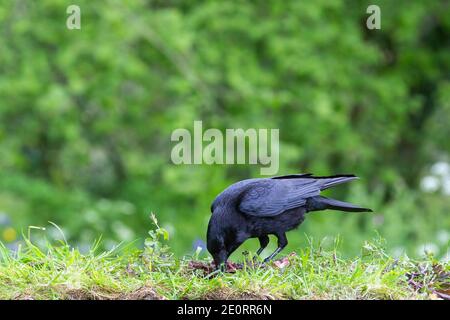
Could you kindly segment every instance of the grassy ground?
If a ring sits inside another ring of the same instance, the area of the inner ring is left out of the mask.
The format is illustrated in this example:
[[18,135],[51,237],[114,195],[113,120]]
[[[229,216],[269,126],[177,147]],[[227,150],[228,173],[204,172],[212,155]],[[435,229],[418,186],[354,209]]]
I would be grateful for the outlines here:
[[337,249],[324,249],[319,245],[311,245],[296,253],[263,267],[244,264],[241,269],[211,276],[204,269],[208,266],[206,261],[198,261],[195,256],[176,259],[163,243],[168,234],[159,227],[151,232],[143,250],[122,248],[107,252],[98,252],[95,244],[89,253],[83,254],[66,243],[49,244],[44,248],[39,248],[26,239],[19,251],[13,253],[0,245],[0,299],[429,299],[450,298],[450,263],[438,262],[429,257],[421,261],[411,260],[405,256],[399,259],[394,259],[386,255],[380,243],[366,243],[359,256],[352,259],[341,259]]

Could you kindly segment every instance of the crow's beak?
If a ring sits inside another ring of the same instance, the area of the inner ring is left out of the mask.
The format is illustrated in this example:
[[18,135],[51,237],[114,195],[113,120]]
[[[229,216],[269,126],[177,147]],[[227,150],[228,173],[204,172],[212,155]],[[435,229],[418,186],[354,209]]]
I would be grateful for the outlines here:
[[224,262],[218,263],[214,262],[215,266],[215,270],[218,271],[225,272],[226,270],[226,263]]

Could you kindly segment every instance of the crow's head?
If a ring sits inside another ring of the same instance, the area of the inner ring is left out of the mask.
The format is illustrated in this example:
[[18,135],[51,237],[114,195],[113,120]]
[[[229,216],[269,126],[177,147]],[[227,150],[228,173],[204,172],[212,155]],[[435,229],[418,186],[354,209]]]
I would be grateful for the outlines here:
[[227,260],[229,254],[226,249],[225,238],[223,227],[223,223],[221,223],[220,219],[217,214],[213,214],[210,219],[207,231],[207,248],[210,254],[212,255],[216,268],[223,268]]

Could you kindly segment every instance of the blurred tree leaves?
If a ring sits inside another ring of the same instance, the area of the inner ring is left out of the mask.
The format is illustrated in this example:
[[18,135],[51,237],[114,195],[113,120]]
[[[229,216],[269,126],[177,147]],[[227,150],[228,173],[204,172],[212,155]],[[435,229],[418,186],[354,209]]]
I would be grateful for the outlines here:
[[[239,179],[258,176],[258,167],[230,166],[177,167],[170,163],[170,132],[179,127],[191,128],[194,120],[203,120],[205,128],[280,128],[281,150],[281,173],[304,172],[327,174],[352,172],[362,177],[355,202],[371,199],[370,195],[378,194],[373,204],[376,210],[388,217],[382,225],[374,225],[370,217],[317,216],[305,229],[319,235],[350,232],[362,239],[376,226],[396,243],[416,243],[432,236],[439,223],[427,221],[431,226],[422,231],[420,225],[403,225],[403,231],[391,225],[431,212],[449,228],[448,213],[438,205],[444,198],[438,198],[428,209],[417,194],[418,182],[428,166],[440,159],[448,159],[450,128],[449,86],[450,65],[449,50],[450,12],[447,1],[414,2],[406,1],[378,1],[382,11],[382,30],[365,30],[367,1],[270,1],[258,2],[236,1],[78,1],[82,14],[80,31],[70,31],[65,26],[67,0],[18,1],[2,0],[0,6],[0,158],[2,193],[19,197],[24,206],[8,206],[0,201],[0,210],[9,210],[16,225],[36,224],[51,220],[68,229],[73,240],[79,240],[100,231],[113,239],[120,239],[112,230],[112,221],[121,220],[139,237],[148,226],[147,211],[154,210],[162,222],[173,223],[176,234],[171,240],[179,253],[187,249],[195,237],[203,237],[211,199],[228,184]],[[123,201],[134,207],[132,214],[125,218],[120,208]],[[110,200],[108,211],[98,204]],[[350,225],[335,230],[344,221]]]

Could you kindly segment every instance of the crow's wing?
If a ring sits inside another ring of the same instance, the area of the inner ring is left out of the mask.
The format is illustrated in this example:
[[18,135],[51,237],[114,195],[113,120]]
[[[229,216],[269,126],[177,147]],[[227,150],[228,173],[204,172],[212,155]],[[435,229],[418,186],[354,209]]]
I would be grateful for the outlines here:
[[308,177],[312,177],[312,174],[310,173],[306,173],[304,174],[295,174],[280,176],[276,176],[270,178],[272,179],[295,179]]
[[278,215],[287,210],[305,205],[307,198],[314,196],[319,195],[322,183],[318,180],[312,179],[288,179],[284,180],[264,179],[249,185],[243,193],[239,202],[238,207],[240,211],[248,215],[266,217]]

